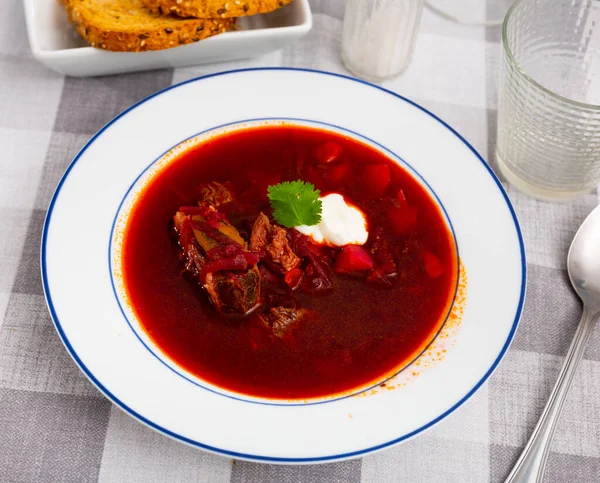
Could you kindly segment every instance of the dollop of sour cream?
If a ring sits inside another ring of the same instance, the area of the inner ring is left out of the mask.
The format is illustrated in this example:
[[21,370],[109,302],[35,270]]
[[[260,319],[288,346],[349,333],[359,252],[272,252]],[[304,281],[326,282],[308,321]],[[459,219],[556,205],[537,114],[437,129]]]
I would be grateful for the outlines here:
[[342,246],[350,244],[362,245],[366,243],[368,235],[366,219],[363,213],[357,208],[346,203],[342,195],[333,193],[320,198],[322,202],[322,215],[320,223],[312,226],[302,225],[294,227],[299,232],[312,238],[314,242],[335,246]]

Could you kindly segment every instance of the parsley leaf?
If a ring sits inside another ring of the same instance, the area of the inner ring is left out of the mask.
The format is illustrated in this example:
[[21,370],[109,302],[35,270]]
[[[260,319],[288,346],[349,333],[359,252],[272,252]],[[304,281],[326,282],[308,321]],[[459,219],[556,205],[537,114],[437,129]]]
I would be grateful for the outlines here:
[[273,215],[276,221],[282,225],[288,228],[301,225],[307,225],[309,226],[318,224],[321,220],[322,203],[319,198],[320,190],[316,190],[313,184],[304,182],[300,180],[283,182],[276,185],[272,185],[268,187],[268,197],[273,210]]

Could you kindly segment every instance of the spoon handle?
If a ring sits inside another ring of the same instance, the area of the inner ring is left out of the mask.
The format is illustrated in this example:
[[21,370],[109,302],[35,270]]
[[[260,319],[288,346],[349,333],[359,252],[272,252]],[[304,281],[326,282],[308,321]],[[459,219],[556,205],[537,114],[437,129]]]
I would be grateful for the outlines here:
[[511,472],[504,483],[541,483],[553,435],[559,419],[560,413],[567,395],[579,362],[583,356],[586,346],[599,314],[598,310],[591,311],[584,305],[582,317],[562,367],[557,381],[539,420],[528,442]]

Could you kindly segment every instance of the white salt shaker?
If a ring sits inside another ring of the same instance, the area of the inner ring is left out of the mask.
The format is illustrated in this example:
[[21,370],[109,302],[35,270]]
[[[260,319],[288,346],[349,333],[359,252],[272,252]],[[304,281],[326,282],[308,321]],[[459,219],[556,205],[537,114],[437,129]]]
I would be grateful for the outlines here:
[[404,71],[410,62],[416,39],[420,20],[425,0],[348,0],[344,19],[342,43],[342,59],[345,65],[354,75],[371,81],[379,82],[395,77]]

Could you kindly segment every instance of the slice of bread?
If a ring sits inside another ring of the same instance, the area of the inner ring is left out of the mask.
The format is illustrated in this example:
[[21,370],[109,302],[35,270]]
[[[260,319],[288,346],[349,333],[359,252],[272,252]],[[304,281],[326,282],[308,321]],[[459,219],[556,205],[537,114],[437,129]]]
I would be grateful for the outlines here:
[[270,12],[284,6],[293,0],[143,0],[144,4],[153,12],[164,15],[173,14],[183,17],[210,18],[227,18],[251,15]]
[[225,31],[233,27],[236,19],[185,19],[170,15],[166,16],[153,13],[146,8],[141,0],[63,0],[70,20],[80,35],[94,47],[112,51],[129,51],[134,52],[165,49],[198,41]]

